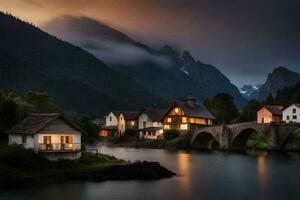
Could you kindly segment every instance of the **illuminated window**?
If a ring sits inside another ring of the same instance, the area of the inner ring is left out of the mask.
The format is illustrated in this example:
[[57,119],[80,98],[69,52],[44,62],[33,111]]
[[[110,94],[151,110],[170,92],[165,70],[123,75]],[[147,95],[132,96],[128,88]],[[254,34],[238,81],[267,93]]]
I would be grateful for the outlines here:
[[190,118],[190,123],[195,123],[195,118]]
[[166,130],[171,129],[171,126],[169,125],[164,125],[164,129],[168,129]]
[[108,135],[108,131],[106,130],[101,130],[100,132],[100,136],[103,137],[107,137]]
[[179,112],[179,108],[175,108],[175,113],[178,114]]
[[171,123],[172,122],[172,118],[167,118],[167,122]]
[[197,118],[196,120],[196,124],[205,124],[205,120],[203,119]]
[[188,129],[188,125],[186,124],[181,124],[180,127],[181,130],[187,130]]
[[136,122],[132,121],[130,122],[131,126],[134,126],[136,124],[134,123]]
[[182,123],[187,123],[187,118],[186,117],[182,117]]
[[73,142],[73,136],[61,136],[61,143],[64,144],[72,144]]

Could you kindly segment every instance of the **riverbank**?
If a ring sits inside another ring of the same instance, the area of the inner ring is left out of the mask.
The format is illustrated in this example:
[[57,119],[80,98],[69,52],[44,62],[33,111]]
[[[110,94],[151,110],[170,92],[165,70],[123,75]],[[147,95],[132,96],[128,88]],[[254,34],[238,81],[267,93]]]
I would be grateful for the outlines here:
[[137,137],[127,137],[124,139],[120,140],[116,138],[109,138],[98,142],[98,143],[102,143],[108,146],[115,147],[136,148],[155,149],[159,149],[180,150],[191,150],[192,148],[190,145],[190,140],[191,136],[189,134],[186,134],[175,137],[177,138],[158,140],[151,140],[141,139]]
[[137,162],[133,163],[118,159],[115,157],[102,154],[83,154],[81,158],[77,160],[60,160],[55,162],[47,160],[40,155],[36,154],[32,151],[24,149],[20,147],[7,147],[1,146],[0,157],[0,185],[12,184],[16,183],[21,184],[44,181],[42,182],[62,180],[60,181],[75,180],[90,180],[94,181],[117,180],[147,180],[173,177],[175,174],[156,162]]

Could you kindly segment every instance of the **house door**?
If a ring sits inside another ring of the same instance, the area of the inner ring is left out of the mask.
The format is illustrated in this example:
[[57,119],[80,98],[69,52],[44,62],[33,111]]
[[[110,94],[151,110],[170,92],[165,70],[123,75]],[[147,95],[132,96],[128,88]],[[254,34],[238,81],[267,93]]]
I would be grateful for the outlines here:
[[62,150],[65,150],[69,148],[72,143],[73,145],[73,137],[71,136],[61,136],[61,146]]
[[46,147],[46,150],[51,150],[52,149],[51,140],[51,136],[44,136],[43,139],[44,139],[44,143]]

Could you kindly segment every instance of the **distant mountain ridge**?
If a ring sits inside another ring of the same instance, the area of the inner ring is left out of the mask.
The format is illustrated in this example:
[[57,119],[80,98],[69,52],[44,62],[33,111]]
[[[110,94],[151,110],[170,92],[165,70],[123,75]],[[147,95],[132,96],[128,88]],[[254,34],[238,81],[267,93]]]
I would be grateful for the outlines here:
[[86,17],[77,17],[66,16],[53,20],[42,27],[42,29],[56,36],[76,45],[80,46],[108,64],[111,68],[127,75],[131,77],[146,88],[151,92],[165,99],[171,99],[184,97],[188,94],[191,93],[199,99],[203,99],[207,97],[211,97],[220,92],[230,93],[234,98],[236,103],[240,106],[244,104],[245,100],[241,95],[236,87],[231,83],[229,79],[213,66],[202,63],[198,61],[187,51],[180,52],[167,45],[158,50],[152,48],[144,44],[137,42],[129,37],[125,34],[110,27],[102,23]]
[[266,81],[261,88],[259,92],[258,99],[260,100],[264,100],[268,97],[269,93],[275,97],[278,91],[278,90],[282,89],[286,87],[292,86],[297,84],[300,83],[300,74],[290,70],[285,67],[279,67],[274,69],[272,73],[268,74],[267,80]]
[[262,86],[262,84],[252,85],[245,84],[240,90],[240,92],[243,96],[244,98],[248,100],[253,99],[257,99],[261,88]]
[[0,86],[0,90],[11,90],[20,94],[28,90],[46,90],[53,99],[63,110],[73,113],[100,115],[112,109],[140,109],[141,107],[153,105],[154,103],[159,104],[163,103],[162,99],[152,94],[145,88],[129,77],[110,68],[86,51],[80,48],[58,39],[25,22],[21,21],[14,17],[0,12]]

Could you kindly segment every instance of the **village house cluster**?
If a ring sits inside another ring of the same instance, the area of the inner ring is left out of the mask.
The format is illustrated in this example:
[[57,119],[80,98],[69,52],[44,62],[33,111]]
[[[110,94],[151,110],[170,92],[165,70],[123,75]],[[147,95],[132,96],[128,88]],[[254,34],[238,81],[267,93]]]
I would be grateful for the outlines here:
[[145,108],[140,111],[112,111],[107,114],[104,118],[104,120],[94,120],[101,128],[100,133],[99,133],[101,137],[106,137],[110,135],[115,136],[120,136],[129,130],[138,131],[140,138],[147,139],[157,139],[162,138],[164,132],[168,130],[177,130],[182,133],[190,131],[200,126],[211,126],[213,122],[214,117],[206,108],[202,103],[198,103],[194,97],[189,96],[183,101],[175,101],[170,105],[168,109],[162,109],[157,107],[157,106]]
[[257,123],[262,123],[260,124],[269,123],[300,123],[300,104],[293,104],[285,108],[283,106],[275,105],[265,105],[260,107],[257,111]]
[[[138,131],[140,138],[151,139],[158,139],[165,130],[176,129],[181,132],[186,132],[200,126],[212,125],[212,121],[214,118],[206,108],[201,103],[197,103],[194,97],[190,96],[184,102],[180,101],[176,101],[167,109],[161,109],[157,107],[145,108],[139,112],[127,111],[110,112],[105,116],[104,123],[102,119],[94,120],[98,125],[103,124],[100,131],[100,136],[105,137],[111,135],[119,137],[129,130]],[[13,127],[8,131],[9,137],[8,145],[21,145],[27,149],[33,149],[36,153],[40,153],[50,160],[67,159],[78,159],[81,155],[82,146],[81,139],[82,134],[88,134],[66,118],[60,113],[54,113],[52,114],[32,114],[27,117],[21,122]]]
[[[100,137],[112,136],[119,137],[123,135],[128,131],[133,131],[138,134],[141,139],[158,139],[163,138],[165,132],[169,130],[176,130],[182,133],[192,132],[200,127],[207,126],[212,126],[214,117],[202,103],[198,103],[194,97],[190,96],[183,101],[175,101],[166,109],[162,109],[156,106],[144,108],[140,111],[111,111],[102,119],[98,119],[93,122],[100,126]],[[9,145],[21,145],[25,148],[32,149],[37,153],[42,154],[50,160],[65,159],[78,159],[81,155],[82,146],[81,139],[82,134],[88,134],[66,118],[60,113],[54,113],[52,114],[31,114],[20,123],[11,128],[8,132],[9,136]],[[280,123],[300,123],[300,104],[293,104],[286,108],[282,106],[268,105],[261,106],[257,111],[257,124]]]

